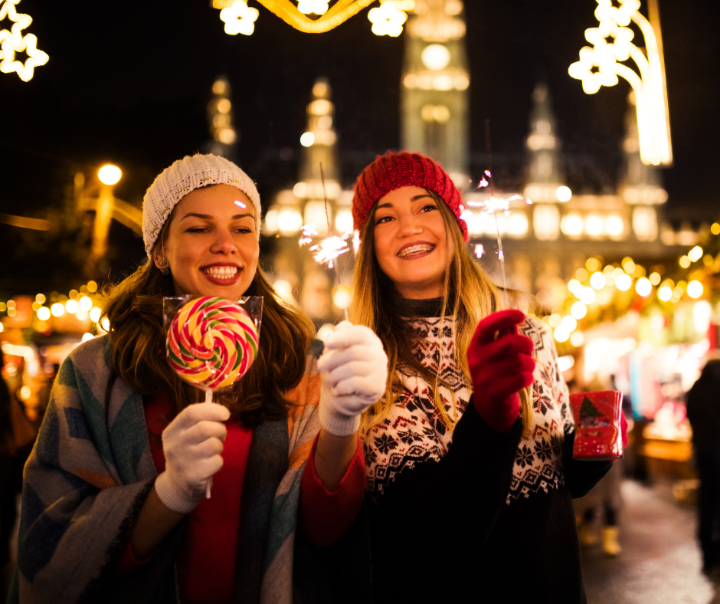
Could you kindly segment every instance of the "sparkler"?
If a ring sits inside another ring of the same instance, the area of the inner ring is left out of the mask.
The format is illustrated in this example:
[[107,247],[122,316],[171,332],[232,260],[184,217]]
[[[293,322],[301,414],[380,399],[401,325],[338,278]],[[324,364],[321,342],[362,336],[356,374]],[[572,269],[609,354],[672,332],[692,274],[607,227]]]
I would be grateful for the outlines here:
[[[532,201],[519,195],[513,195],[508,198],[499,198],[495,196],[492,174],[490,170],[485,170],[483,177],[479,182],[478,189],[483,188],[490,187],[490,195],[489,199],[480,202],[470,201],[466,202],[468,206],[480,208],[480,212],[493,216],[495,221],[498,249],[498,258],[500,262],[503,288],[504,298],[507,307],[507,289],[505,265],[505,257],[500,230],[498,214],[502,212],[505,216],[510,213],[510,202],[524,199],[527,205],[532,204]],[[479,243],[475,248],[476,257],[481,258],[484,253],[484,247]]]
[[[315,252],[313,256],[316,262],[320,264],[326,264],[329,268],[333,268],[336,258],[349,251],[348,240],[353,234],[352,230],[340,236],[331,236],[323,239],[309,248],[311,252]],[[317,231],[314,224],[302,226],[302,236],[299,241],[300,246],[307,245],[313,243],[313,238],[318,235]]]
[[[302,235],[298,242],[300,246],[313,244],[309,249],[313,254],[314,260],[319,264],[325,264],[330,270],[334,268],[337,285],[340,289],[342,285],[336,259],[351,250],[348,243],[351,239],[353,252],[357,255],[360,243],[359,231],[348,231],[340,235],[332,235],[314,244],[315,239],[319,234],[315,224],[309,224],[302,227]],[[320,163],[320,168],[328,231],[332,231],[325,188],[324,173],[322,163]],[[347,308],[343,308],[345,320],[348,320]]]

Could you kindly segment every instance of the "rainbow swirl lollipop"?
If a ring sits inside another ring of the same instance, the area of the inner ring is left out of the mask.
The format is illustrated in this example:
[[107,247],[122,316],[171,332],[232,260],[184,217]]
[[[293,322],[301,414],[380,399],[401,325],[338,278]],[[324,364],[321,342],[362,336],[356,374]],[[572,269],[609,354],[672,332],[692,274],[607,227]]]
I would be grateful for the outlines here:
[[202,297],[190,301],[180,308],[171,323],[167,337],[167,356],[170,364],[180,377],[194,385],[207,391],[229,387],[244,375],[258,356],[258,335],[254,322],[240,305],[230,300],[217,297]]

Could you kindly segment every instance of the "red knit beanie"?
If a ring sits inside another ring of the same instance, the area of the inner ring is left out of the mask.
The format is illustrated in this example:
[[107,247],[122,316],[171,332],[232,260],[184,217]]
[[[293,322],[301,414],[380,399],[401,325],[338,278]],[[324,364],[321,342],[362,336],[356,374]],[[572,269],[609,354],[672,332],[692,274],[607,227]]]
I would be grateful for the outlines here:
[[397,153],[389,152],[384,155],[378,155],[373,163],[366,167],[356,181],[352,205],[352,212],[355,229],[362,230],[375,203],[385,195],[395,189],[405,186],[416,186],[430,190],[439,195],[451,210],[457,219],[465,241],[469,240],[466,222],[460,217],[462,200],[460,193],[449,176],[436,161],[417,153],[401,152]]

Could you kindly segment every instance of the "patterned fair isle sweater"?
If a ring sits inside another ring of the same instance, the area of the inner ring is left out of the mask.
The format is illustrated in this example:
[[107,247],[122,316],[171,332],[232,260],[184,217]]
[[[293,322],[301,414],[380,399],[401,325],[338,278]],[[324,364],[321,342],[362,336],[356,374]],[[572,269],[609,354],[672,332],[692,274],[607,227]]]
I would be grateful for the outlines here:
[[587,492],[611,466],[606,462],[578,462],[571,459],[574,425],[566,387],[557,366],[557,355],[551,336],[539,320],[529,316],[518,329],[533,340],[536,365],[532,390],[533,407],[532,430],[528,438],[523,437],[520,419],[507,434],[490,429],[476,413],[472,400],[472,388],[453,358],[452,317],[441,317],[438,299],[408,303],[409,324],[416,339],[416,354],[424,366],[439,374],[452,390],[440,388],[447,415],[459,418],[453,432],[448,429],[434,404],[431,387],[421,377],[401,376],[403,390],[389,417],[363,434],[367,481],[366,489],[372,566],[372,600],[378,602],[407,602],[462,601],[507,602],[521,601],[584,602],[577,537],[571,499]]

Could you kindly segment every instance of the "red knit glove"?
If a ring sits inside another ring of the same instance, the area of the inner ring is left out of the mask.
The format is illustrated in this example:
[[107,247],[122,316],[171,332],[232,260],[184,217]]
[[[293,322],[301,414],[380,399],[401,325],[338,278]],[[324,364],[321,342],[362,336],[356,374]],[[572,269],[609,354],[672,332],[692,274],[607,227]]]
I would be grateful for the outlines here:
[[518,392],[532,383],[535,362],[532,356],[533,344],[531,339],[518,333],[517,325],[525,319],[525,314],[518,310],[504,310],[492,314],[479,322],[467,351],[467,357],[473,384],[473,395],[475,408],[483,420],[492,428],[501,432],[508,432],[519,416],[520,404]]

